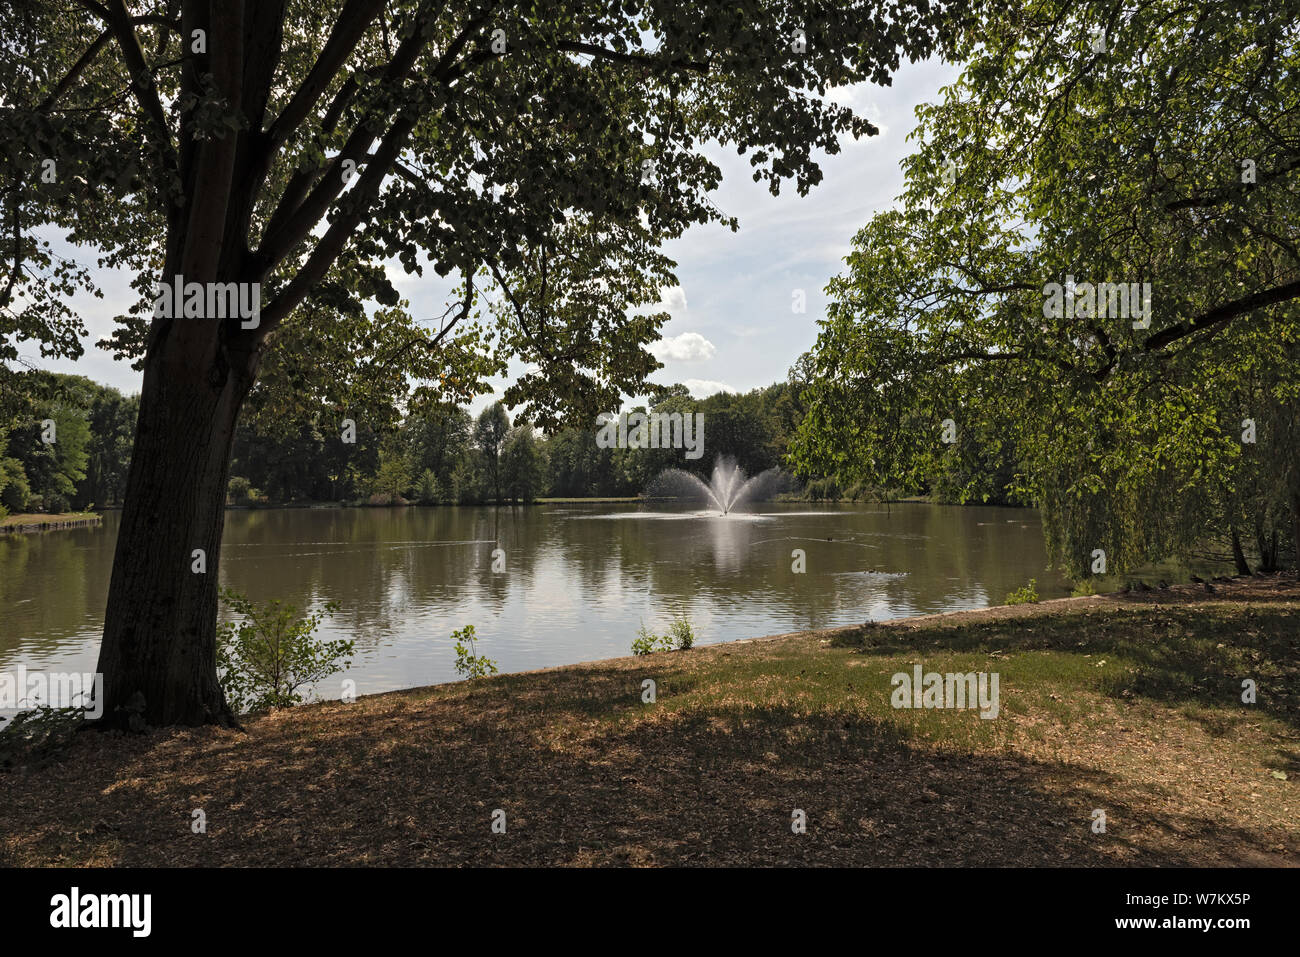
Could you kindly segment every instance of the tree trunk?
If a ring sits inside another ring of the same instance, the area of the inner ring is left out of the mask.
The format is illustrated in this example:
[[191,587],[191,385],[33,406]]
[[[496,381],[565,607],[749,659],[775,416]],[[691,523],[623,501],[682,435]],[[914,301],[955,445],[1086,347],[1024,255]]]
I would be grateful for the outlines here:
[[1234,562],[1237,574],[1243,576],[1247,576],[1251,575],[1251,570],[1245,557],[1238,532],[1235,525],[1230,525],[1231,543]]
[[1257,517],[1255,524],[1255,534],[1257,550],[1260,557],[1259,572],[1268,573],[1274,570],[1269,550],[1267,534],[1263,519]]
[[1300,491],[1292,491],[1291,504],[1293,536],[1295,551],[1295,562],[1298,576],[1300,576]]
[[[98,669],[104,680],[103,724],[137,729],[143,725],[235,723],[217,679],[215,651],[218,576],[231,445],[239,409],[256,373],[256,356],[229,350],[217,322],[180,318],[155,329],[146,360],[138,422],[112,572]],[[200,549],[205,570],[195,570]]]

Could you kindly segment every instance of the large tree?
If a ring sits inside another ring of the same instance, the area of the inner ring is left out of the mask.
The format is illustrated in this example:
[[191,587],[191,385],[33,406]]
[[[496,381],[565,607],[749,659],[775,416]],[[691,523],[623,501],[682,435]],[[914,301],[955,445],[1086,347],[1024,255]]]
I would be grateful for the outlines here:
[[[1166,0],[1012,0],[958,43],[962,74],[938,102],[918,108],[917,150],[905,161],[906,189],[896,208],[879,214],[858,234],[844,272],[828,288],[832,301],[811,361],[815,369],[795,456],[805,469],[915,489],[942,472],[976,477],[983,458],[1006,444],[1021,468],[1013,489],[1042,504],[1052,556],[1074,575],[1111,572],[1186,549],[1215,530],[1231,535],[1253,515],[1270,549],[1269,516],[1289,511],[1297,554],[1300,544],[1300,297],[1300,5],[1294,0],[1252,5]],[[1089,304],[1100,283],[1138,284],[1126,311],[1106,295]],[[972,481],[967,497],[989,491]]]
[[[144,368],[139,418],[106,614],[101,656],[108,722],[199,723],[232,721],[216,679],[214,636],[224,499],[234,423],[267,355],[293,342],[304,365],[349,351],[380,369],[405,360],[449,390],[468,387],[485,370],[467,357],[489,355],[497,371],[512,357],[532,367],[506,396],[545,428],[566,408],[594,412],[637,387],[654,364],[644,349],[666,317],[640,312],[673,277],[660,245],[693,223],[726,220],[707,198],[721,174],[699,147],[712,140],[749,152],[756,179],[806,190],[820,179],[815,153],[837,151],[840,136],[873,133],[870,123],[821,98],[829,86],[888,79],[901,57],[929,55],[947,17],[929,0],[882,3],[776,0],[689,4],[657,0],[557,0],[530,2],[399,0],[16,0],[1,11],[0,213],[5,357],[14,338],[37,338],[54,354],[77,355],[82,326],[67,304],[71,291],[91,280],[58,240],[91,245],[101,264],[133,271],[140,297],[110,342]],[[260,320],[150,315],[157,283],[260,283]],[[384,268],[395,260],[408,272],[457,276],[464,292],[435,326],[396,320],[370,329],[374,305],[402,308]],[[315,313],[351,306],[353,337],[340,343]],[[484,285],[497,288],[499,309],[478,325]],[[206,553],[206,574],[191,572],[198,549]]]

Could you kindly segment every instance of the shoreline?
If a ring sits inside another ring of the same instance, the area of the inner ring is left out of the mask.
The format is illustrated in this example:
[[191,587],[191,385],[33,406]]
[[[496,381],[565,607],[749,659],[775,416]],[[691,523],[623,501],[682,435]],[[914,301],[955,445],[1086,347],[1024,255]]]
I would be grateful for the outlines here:
[[[374,694],[245,716],[244,731],[207,727],[80,735],[47,765],[0,774],[0,865],[125,866],[1076,866],[1300,866],[1300,770],[1294,763],[1300,732],[1300,583],[1290,575],[1243,579],[1207,592],[1197,586],[1059,599],[747,639]],[[992,721],[971,710],[891,708],[890,676],[918,665],[929,671],[1000,672],[1000,711]],[[1258,704],[1241,703],[1241,675],[1259,682]],[[189,828],[192,809],[205,809],[208,831],[196,838]],[[791,834],[791,808],[807,811],[807,833]],[[1105,834],[1092,832],[1090,814],[1100,807],[1110,822]],[[508,819],[507,837],[490,830],[497,809]]]
[[[91,513],[62,513],[46,517],[40,515],[41,521],[16,522],[16,518],[35,518],[39,516],[22,514],[8,517],[0,523],[0,534],[22,534],[63,529],[94,526],[102,523],[102,515]],[[64,516],[76,516],[75,518]]]

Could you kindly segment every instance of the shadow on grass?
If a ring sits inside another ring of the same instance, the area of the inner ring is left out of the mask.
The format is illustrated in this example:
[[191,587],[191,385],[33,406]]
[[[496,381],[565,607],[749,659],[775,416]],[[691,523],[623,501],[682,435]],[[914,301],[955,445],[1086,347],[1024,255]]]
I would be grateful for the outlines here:
[[[833,644],[873,655],[894,655],[924,652],[1041,651],[1083,655],[1107,655],[1128,660],[1137,667],[1137,675],[1112,675],[1103,680],[1103,692],[1114,697],[1141,697],[1170,707],[1189,706],[1216,709],[1254,709],[1300,731],[1300,608],[1220,606],[1211,603],[1195,606],[1163,605],[1159,608],[1114,606],[1057,614],[959,624],[939,624],[910,630],[871,624],[837,637]],[[1224,734],[1235,722],[1194,708],[1188,714],[1212,734]],[[1257,701],[1251,706],[1242,701],[1243,681],[1254,681]]]
[[[611,864],[705,865],[1159,865],[1255,862],[1278,838],[1164,811],[1157,795],[1123,791],[1109,774],[1041,762],[1016,754],[953,754],[913,744],[897,728],[851,712],[809,712],[792,707],[705,704],[674,712],[649,706],[625,725],[588,719],[637,698],[636,668],[590,668],[433,693],[411,692],[282,712],[250,722],[248,735],[211,729],[76,741],[61,764],[22,776],[0,775],[0,862],[147,865],[566,865]],[[1097,807],[1107,812],[1108,834],[1091,833],[1091,813]],[[206,812],[207,834],[191,832],[193,809]],[[791,832],[794,809],[807,813],[807,834]],[[490,825],[495,810],[505,812],[506,834],[493,834]]]

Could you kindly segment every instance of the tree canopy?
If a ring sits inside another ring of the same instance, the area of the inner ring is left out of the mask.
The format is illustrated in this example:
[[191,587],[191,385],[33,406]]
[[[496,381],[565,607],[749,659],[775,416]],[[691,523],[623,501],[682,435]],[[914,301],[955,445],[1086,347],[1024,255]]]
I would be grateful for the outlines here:
[[[916,485],[949,463],[964,462],[960,474],[978,475],[977,458],[1007,445],[1017,458],[1016,490],[1042,506],[1053,557],[1077,577],[1099,570],[1097,550],[1112,572],[1179,551],[1213,531],[1232,536],[1252,523],[1263,538],[1290,513],[1300,550],[1300,305],[1300,80],[1300,8],[1293,2],[1250,4],[1022,0],[1005,5],[956,47],[963,73],[938,102],[918,107],[917,150],[905,161],[906,187],[895,209],[876,215],[856,237],[845,271],[828,286],[832,302],[810,362],[809,411],[795,450],[802,467],[895,485]],[[989,492],[973,481],[963,490],[969,499]]]

